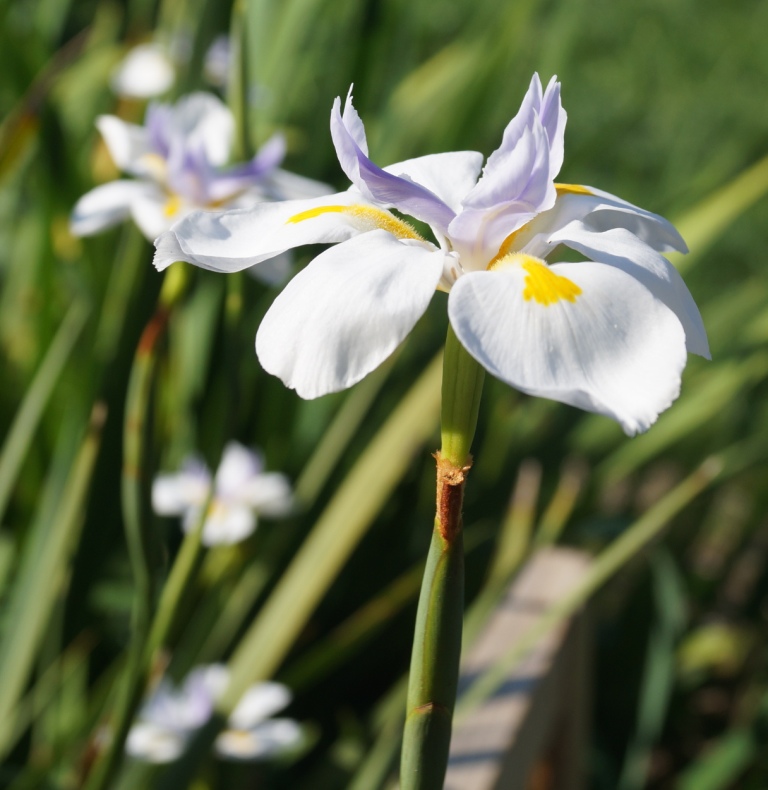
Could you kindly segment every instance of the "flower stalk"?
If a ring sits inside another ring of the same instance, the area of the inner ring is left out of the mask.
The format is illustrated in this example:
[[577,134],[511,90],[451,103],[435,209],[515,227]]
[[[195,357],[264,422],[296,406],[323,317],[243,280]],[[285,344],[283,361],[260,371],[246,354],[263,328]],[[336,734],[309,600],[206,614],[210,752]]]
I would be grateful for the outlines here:
[[438,790],[442,788],[447,764],[460,661],[464,597],[464,573],[462,505],[466,476],[471,466],[469,451],[475,431],[484,376],[484,370],[463,348],[449,327],[444,356],[441,421],[442,449],[436,455],[437,469],[436,513],[431,543],[420,594],[411,662],[407,708],[401,764],[401,787],[405,790]]

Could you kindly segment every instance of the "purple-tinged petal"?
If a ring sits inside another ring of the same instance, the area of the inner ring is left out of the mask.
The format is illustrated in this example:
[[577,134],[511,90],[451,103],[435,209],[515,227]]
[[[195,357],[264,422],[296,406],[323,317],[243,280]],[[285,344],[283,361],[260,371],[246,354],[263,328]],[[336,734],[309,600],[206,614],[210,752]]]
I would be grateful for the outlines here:
[[399,177],[418,183],[432,192],[455,212],[460,212],[463,200],[476,183],[483,163],[483,154],[472,151],[459,151],[422,156],[386,166],[385,171]]
[[211,202],[222,201],[248,188],[259,184],[277,168],[284,158],[286,150],[285,138],[278,134],[270,138],[251,161],[245,164],[229,168],[212,175],[207,188],[207,200]]
[[550,146],[550,176],[553,180],[561,169],[564,156],[564,134],[567,118],[567,114],[562,107],[560,96],[561,88],[560,84],[553,75],[544,93],[539,113],[543,125],[547,133]]
[[[340,111],[340,98],[335,99],[331,114],[331,133],[341,167],[350,180],[368,200],[389,207],[394,207],[445,232],[455,212],[430,190],[408,179],[395,176],[371,162],[358,143],[361,138],[362,123],[351,105],[351,95],[347,97],[344,119]],[[354,123],[351,130],[345,125],[345,118],[351,118]]]
[[145,127],[151,150],[166,159],[170,152],[170,141],[169,136],[173,114],[172,105],[151,103],[148,107],[145,120]]

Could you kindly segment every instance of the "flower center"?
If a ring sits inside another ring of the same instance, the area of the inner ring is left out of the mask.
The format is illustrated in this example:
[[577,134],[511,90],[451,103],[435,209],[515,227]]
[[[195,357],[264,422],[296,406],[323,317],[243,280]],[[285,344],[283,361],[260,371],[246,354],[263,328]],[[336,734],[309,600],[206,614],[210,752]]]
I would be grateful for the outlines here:
[[425,241],[411,225],[384,210],[369,206],[359,205],[344,206],[340,205],[331,205],[329,206],[322,206],[299,213],[289,218],[286,223],[298,223],[328,213],[340,213],[349,215],[354,218],[362,230],[384,229],[399,239],[412,239],[420,241]]
[[575,302],[577,297],[582,293],[582,289],[568,278],[554,273],[544,261],[533,256],[522,253],[512,253],[502,258],[494,259],[488,270],[496,270],[516,265],[521,267],[526,272],[525,285],[522,297],[527,301],[533,300],[545,306],[551,305],[561,301]]

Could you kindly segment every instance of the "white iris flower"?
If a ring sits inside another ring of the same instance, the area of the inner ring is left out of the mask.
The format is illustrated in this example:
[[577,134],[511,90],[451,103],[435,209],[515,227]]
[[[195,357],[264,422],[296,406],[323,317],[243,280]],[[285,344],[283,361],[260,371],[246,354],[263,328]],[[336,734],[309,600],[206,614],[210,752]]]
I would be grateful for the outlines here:
[[[309,399],[351,386],[377,367],[399,345],[425,311],[436,289],[448,292],[448,316],[457,337],[471,355],[492,374],[525,393],[557,400],[615,418],[629,435],[647,429],[678,395],[687,351],[708,357],[708,345],[700,314],[682,279],[661,253],[688,248],[668,221],[595,188],[554,182],[563,162],[566,115],[560,103],[560,85],[553,77],[545,91],[535,74],[517,116],[507,125],[500,147],[489,157],[481,173],[483,155],[475,152],[456,152],[425,156],[381,168],[369,160],[364,127],[348,95],[343,113],[337,98],[331,114],[331,132],[341,166],[353,184],[346,192],[317,199],[260,205],[248,210],[189,216],[157,239],[156,266],[161,270],[179,259],[215,271],[232,272],[258,264],[287,249],[310,243],[336,243],[296,275],[274,302],[258,330],[255,349],[264,368]],[[547,260],[560,244],[572,248],[589,260],[556,264]],[[433,243],[391,211],[392,207],[431,226]]]
[[293,498],[289,481],[283,473],[265,472],[262,457],[236,442],[230,442],[226,447],[214,480],[204,463],[194,457],[186,460],[180,473],[158,475],[152,486],[152,504],[157,515],[182,516],[182,525],[185,532],[191,531],[198,522],[213,484],[213,488],[202,533],[202,543],[207,546],[235,544],[250,536],[256,528],[258,515],[275,518],[287,516],[293,507]]
[[[213,713],[216,701],[224,694],[229,678],[226,667],[216,664],[193,669],[178,689],[163,679],[143,707],[127,738],[126,751],[135,758],[151,763],[165,763],[174,761],[182,755],[195,732],[207,722]],[[218,735],[214,748],[221,758],[237,760],[259,760],[277,756],[282,752],[296,746],[302,739],[302,729],[295,720],[284,718],[276,719],[270,718],[289,704],[292,698],[290,690],[281,683],[265,682],[249,687],[228,720],[228,726]]]
[[328,186],[281,170],[279,166],[285,154],[285,142],[281,135],[271,137],[248,164],[228,165],[234,138],[234,119],[228,108],[214,95],[199,92],[185,96],[174,104],[152,104],[148,107],[144,127],[128,123],[115,116],[107,115],[97,118],[97,126],[117,167],[134,178],[116,180],[97,187],[79,199],[71,216],[71,232],[77,236],[93,235],[131,216],[144,235],[151,241],[191,211],[250,206],[262,201],[313,197],[328,193]]

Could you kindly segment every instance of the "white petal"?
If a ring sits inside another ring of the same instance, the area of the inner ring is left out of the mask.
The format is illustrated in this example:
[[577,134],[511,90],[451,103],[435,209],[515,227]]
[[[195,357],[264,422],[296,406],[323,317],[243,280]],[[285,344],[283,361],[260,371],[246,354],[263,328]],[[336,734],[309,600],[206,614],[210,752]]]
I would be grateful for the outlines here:
[[462,201],[477,182],[483,162],[483,154],[472,151],[460,151],[424,156],[389,165],[384,170],[397,176],[407,178],[425,187],[434,193],[455,212],[460,211]]
[[371,228],[362,227],[352,214],[330,210],[305,219],[294,219],[323,208],[338,206],[348,206],[365,203],[358,192],[349,191],[314,199],[258,204],[251,208],[221,212],[195,212],[174,225],[169,232],[162,234],[157,240],[154,264],[160,271],[175,261],[182,260],[209,270],[224,272],[240,271],[285,251],[306,244],[340,242]]
[[180,515],[186,512],[190,507],[202,505],[207,496],[211,478],[206,473],[186,470],[175,474],[161,474],[154,480],[152,488],[152,500],[153,508],[158,515]]
[[214,663],[214,664],[198,666],[190,672],[189,678],[198,677],[214,699],[220,699],[225,692],[229,683],[230,677],[229,671],[226,665],[221,663]]
[[238,495],[242,502],[254,508],[258,514],[268,517],[278,518],[287,516],[292,510],[294,502],[290,482],[286,476],[280,473],[273,472],[261,474],[244,485]]
[[283,709],[291,702],[293,696],[289,688],[282,684],[274,682],[264,682],[251,686],[247,690],[235,708],[229,719],[229,725],[236,729],[249,729]]
[[[215,499],[211,503],[203,529],[201,539],[204,546],[232,545],[243,541],[255,531],[257,523],[256,515],[250,507]],[[185,532],[191,532],[198,525],[200,514],[200,508],[195,508],[187,511],[182,525]]]
[[550,272],[566,277],[582,290],[573,302],[563,299],[548,305],[523,297],[527,273],[520,267],[511,267],[498,271],[470,273],[457,281],[449,296],[449,317],[458,337],[472,356],[494,375],[528,394],[554,399],[615,418],[629,435],[646,430],[679,394],[680,378],[686,359],[684,331],[675,314],[632,277],[615,268],[592,262],[554,265]]
[[157,726],[183,734],[196,730],[210,718],[213,708],[214,700],[209,690],[202,681],[201,677],[193,672],[188,675],[181,688],[176,688],[166,678],[161,681],[143,707],[140,715],[142,720]]
[[152,187],[140,181],[124,180],[117,180],[99,186],[82,196],[74,206],[70,222],[70,232],[76,236],[91,236],[128,218],[131,213],[131,207],[134,202],[145,196]]
[[618,228],[598,233],[590,231],[581,221],[573,221],[550,237],[550,242],[560,242],[580,252],[590,259],[619,268],[636,278],[675,313],[682,324],[685,332],[688,351],[710,359],[707,337],[699,310],[682,278],[669,261],[627,230]]
[[216,750],[220,757],[227,759],[247,761],[265,759],[278,756],[285,751],[298,745],[303,737],[301,727],[296,721],[289,719],[277,719],[264,722],[252,729],[241,730],[231,729],[223,731],[216,740],[215,745]]
[[177,760],[185,749],[187,740],[185,736],[179,732],[147,722],[140,722],[131,727],[125,745],[126,752],[131,756],[142,761],[158,764],[168,763]]
[[261,456],[236,441],[229,441],[224,449],[221,461],[215,477],[215,488],[217,496],[227,499],[233,499],[237,497],[240,489],[254,478],[260,475],[263,469],[263,460]]
[[147,240],[153,241],[160,235],[168,230],[174,224],[192,211],[194,207],[179,198],[172,202],[173,209],[169,212],[169,201],[166,195],[157,187],[140,194],[131,204],[131,214],[134,221]]
[[161,47],[154,44],[143,44],[132,48],[112,75],[111,84],[113,91],[120,96],[144,99],[159,95],[165,92],[172,86],[175,79],[175,68]]
[[374,369],[390,355],[410,331],[427,307],[442,273],[444,254],[419,242],[402,243],[385,231],[379,230],[358,237],[323,253],[294,278],[277,298],[263,320],[256,336],[256,349],[261,364],[304,398],[313,398],[350,387]]
[[96,125],[101,134],[115,164],[120,170],[139,175],[147,174],[148,169],[142,162],[143,158],[149,156],[156,156],[152,148],[147,130],[143,127],[128,123],[115,116],[109,115],[102,115],[97,118]]
[[549,236],[575,220],[581,220],[589,230],[600,232],[615,228],[625,228],[658,252],[680,251],[687,252],[688,248],[680,235],[671,223],[663,217],[635,206],[613,195],[591,187],[577,187],[588,190],[591,194],[583,194],[560,191],[553,208],[538,215],[521,233],[516,242],[519,249],[524,249],[537,257],[545,257],[555,245],[548,242]]
[[194,151],[200,149],[204,150],[210,165],[221,166],[227,163],[230,155],[234,130],[234,121],[231,113],[221,100],[212,94],[197,92],[183,97],[173,106],[170,134],[170,145],[172,152],[175,146]]

